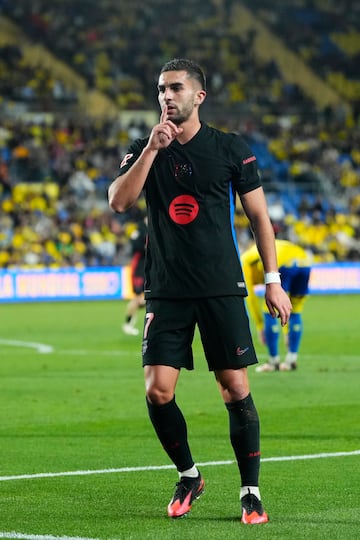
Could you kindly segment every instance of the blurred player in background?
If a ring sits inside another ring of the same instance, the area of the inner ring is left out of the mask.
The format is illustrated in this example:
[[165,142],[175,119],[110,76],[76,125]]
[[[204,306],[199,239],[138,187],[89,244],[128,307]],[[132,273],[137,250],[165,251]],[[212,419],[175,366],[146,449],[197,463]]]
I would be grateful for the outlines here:
[[288,241],[276,239],[277,258],[282,285],[289,296],[293,307],[288,324],[283,330],[287,351],[284,362],[280,362],[279,347],[280,328],[277,320],[271,316],[264,300],[256,294],[256,285],[264,285],[264,269],[256,245],[243,252],[241,259],[248,295],[246,300],[249,313],[255,323],[260,341],[267,346],[269,356],[267,362],[256,367],[256,372],[270,372],[279,370],[286,371],[295,370],[297,366],[298,353],[303,332],[303,325],[302,314],[305,301],[309,291],[309,283],[311,268],[311,256],[302,248]]
[[139,223],[137,228],[133,232],[130,237],[132,258],[131,259],[131,271],[132,285],[134,296],[128,303],[125,314],[125,322],[122,327],[123,330],[126,334],[135,336],[139,334],[139,330],[135,326],[137,318],[137,313],[139,309],[145,306],[144,291],[144,277],[145,255],[145,249],[147,238],[147,218],[144,216],[144,220]]

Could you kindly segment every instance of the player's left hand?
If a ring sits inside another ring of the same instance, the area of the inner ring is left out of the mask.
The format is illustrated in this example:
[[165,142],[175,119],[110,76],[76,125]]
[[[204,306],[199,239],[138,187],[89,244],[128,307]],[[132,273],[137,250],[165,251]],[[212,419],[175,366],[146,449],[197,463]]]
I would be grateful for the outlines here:
[[287,294],[280,284],[276,283],[272,283],[267,285],[266,284],[265,297],[265,301],[270,313],[272,317],[279,317],[282,327],[288,323],[292,309],[292,305],[290,300]]

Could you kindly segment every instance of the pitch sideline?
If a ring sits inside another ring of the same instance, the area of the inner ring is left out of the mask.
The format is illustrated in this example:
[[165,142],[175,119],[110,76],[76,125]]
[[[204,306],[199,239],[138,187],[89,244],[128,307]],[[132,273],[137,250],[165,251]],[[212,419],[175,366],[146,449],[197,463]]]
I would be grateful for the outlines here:
[[31,534],[19,533],[14,531],[8,532],[0,532],[0,538],[4,539],[25,540],[99,540],[101,539],[93,538],[74,537],[64,536],[42,535]]
[[[7,481],[21,480],[41,478],[64,477],[69,476],[84,476],[98,474],[108,474],[123,473],[151,471],[171,469],[175,468],[174,465],[161,465],[157,466],[150,466],[128,467],[93,470],[80,470],[74,471],[54,472],[16,475],[8,476],[0,476],[0,482]],[[360,455],[360,450],[353,450],[355,451],[312,454],[272,457],[260,459],[262,463],[316,459],[320,459],[342,457],[355,456]],[[230,465],[236,462],[233,460],[226,460],[224,461],[215,461],[196,463],[200,467]]]

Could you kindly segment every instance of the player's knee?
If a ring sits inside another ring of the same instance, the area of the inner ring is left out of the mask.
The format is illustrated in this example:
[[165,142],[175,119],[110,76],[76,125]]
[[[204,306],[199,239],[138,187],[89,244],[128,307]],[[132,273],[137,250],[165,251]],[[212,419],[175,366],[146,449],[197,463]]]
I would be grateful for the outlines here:
[[220,391],[222,395],[225,402],[235,402],[243,399],[249,394],[250,390],[246,367],[241,369],[239,370],[228,370],[216,372],[216,377],[219,385]]
[[153,405],[162,405],[169,402],[173,399],[174,395],[172,390],[159,387],[155,384],[151,384],[146,387],[146,397],[149,402]]

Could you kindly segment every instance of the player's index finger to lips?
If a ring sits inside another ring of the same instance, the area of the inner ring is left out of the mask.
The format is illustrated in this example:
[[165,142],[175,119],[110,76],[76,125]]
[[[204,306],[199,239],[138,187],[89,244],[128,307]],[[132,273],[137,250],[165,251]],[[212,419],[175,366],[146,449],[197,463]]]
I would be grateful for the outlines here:
[[160,118],[160,122],[162,123],[166,121],[167,119],[167,107],[165,106],[162,110],[162,112]]

